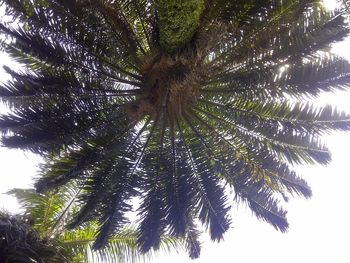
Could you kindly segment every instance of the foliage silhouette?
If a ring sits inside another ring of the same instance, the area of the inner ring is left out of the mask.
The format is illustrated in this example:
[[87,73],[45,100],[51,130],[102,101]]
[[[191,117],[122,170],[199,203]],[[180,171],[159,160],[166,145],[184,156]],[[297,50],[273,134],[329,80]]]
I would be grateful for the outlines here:
[[4,211],[0,211],[0,262],[12,262],[35,263],[54,262],[52,263],[67,262],[68,256],[57,240],[50,240],[39,237],[39,234],[31,225],[30,219],[26,217],[18,215],[11,215]]
[[350,116],[329,106],[317,108],[306,102],[304,97],[314,97],[323,92],[349,88],[350,68],[348,61],[329,53],[330,45],[345,38],[349,32],[345,11],[327,12],[318,1],[243,1],[205,0],[194,6],[193,0],[176,1],[150,0],[2,0],[9,15],[21,23],[15,27],[2,23],[0,29],[9,40],[4,40],[2,45],[6,52],[26,67],[26,71],[18,72],[5,68],[13,79],[0,88],[1,99],[12,109],[11,113],[1,116],[2,144],[7,147],[29,150],[47,158],[36,185],[39,192],[56,189],[72,182],[79,182],[81,207],[68,226],[73,228],[92,220],[99,221],[99,231],[94,246],[98,250],[106,245],[109,237],[128,223],[127,212],[134,210],[130,202],[135,196],[142,201],[139,209],[138,244],[143,252],[159,247],[160,237],[165,233],[184,238],[190,257],[195,258],[200,254],[199,234],[197,220],[206,226],[213,240],[221,240],[230,225],[230,203],[224,189],[233,189],[237,200],[246,203],[257,216],[283,232],[287,230],[286,212],[278,204],[278,200],[294,194],[309,198],[312,192],[306,182],[295,173],[291,165],[310,163],[328,164],[330,160],[330,154],[320,141],[320,135],[326,132],[350,129]]
[[[137,245],[137,232],[133,226],[127,226],[117,232],[110,237],[107,245],[102,250],[93,250],[92,247],[98,228],[98,224],[94,222],[87,223],[74,230],[70,230],[66,229],[65,224],[79,207],[80,203],[77,198],[80,191],[73,183],[62,188],[58,191],[42,194],[38,193],[33,189],[14,189],[7,193],[16,197],[24,210],[24,215],[8,216],[8,222],[21,222],[21,227],[7,227],[5,235],[2,231],[0,236],[5,237],[5,241],[1,247],[2,251],[1,255],[7,259],[3,258],[1,262],[7,262],[10,260],[18,262],[27,262],[25,257],[33,257],[33,249],[35,252],[35,262],[68,262],[72,263],[97,262],[145,262],[157,255],[158,252],[152,250],[145,254],[141,254]],[[163,236],[162,238],[160,251],[165,252],[172,250],[183,250],[183,240],[168,236]],[[27,249],[21,251],[18,245],[26,241],[26,245],[21,246]],[[23,235],[29,236],[28,232],[35,238],[22,238]],[[38,242],[42,246],[35,246]]]

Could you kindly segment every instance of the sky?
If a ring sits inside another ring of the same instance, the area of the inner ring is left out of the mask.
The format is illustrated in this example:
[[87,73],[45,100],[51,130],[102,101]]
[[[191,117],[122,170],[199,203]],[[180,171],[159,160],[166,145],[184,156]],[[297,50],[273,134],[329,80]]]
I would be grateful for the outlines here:
[[[154,263],[168,262],[195,263],[209,263],[218,260],[222,263],[233,262],[247,263],[254,262],[267,263],[326,262],[346,263],[350,262],[349,246],[350,242],[350,213],[349,209],[350,193],[349,189],[350,183],[349,164],[350,134],[337,132],[326,136],[322,139],[331,151],[333,161],[327,166],[304,166],[296,168],[300,175],[307,180],[313,191],[313,197],[307,200],[297,197],[290,199],[289,203],[283,205],[288,211],[287,216],[291,227],[287,233],[282,234],[266,223],[258,221],[244,205],[234,205],[231,213],[232,221],[231,229],[227,233],[223,241],[219,243],[209,242],[207,236],[203,238],[201,257],[196,260],[190,260],[185,253],[163,255],[150,261]],[[19,206],[14,198],[8,196],[4,193],[13,188],[27,188],[32,186],[32,179],[36,174],[37,168],[40,158],[28,152],[0,148],[0,208],[4,208],[11,212],[18,212]],[[326,104],[332,104],[345,111],[350,112],[350,91],[323,95],[315,101],[319,105]],[[335,46],[333,51],[350,59],[350,40]],[[2,65],[9,65],[16,67],[5,54],[0,54],[0,81],[5,81],[7,77],[2,70]],[[333,7],[333,0],[328,0],[326,5]],[[0,105],[0,113],[4,113],[6,109]]]

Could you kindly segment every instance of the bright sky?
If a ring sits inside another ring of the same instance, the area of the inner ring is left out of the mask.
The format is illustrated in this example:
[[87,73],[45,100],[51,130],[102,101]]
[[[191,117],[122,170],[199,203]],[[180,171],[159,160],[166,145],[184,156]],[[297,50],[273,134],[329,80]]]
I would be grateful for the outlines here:
[[[313,191],[313,197],[309,200],[297,198],[291,199],[289,203],[284,205],[288,212],[290,227],[288,233],[284,234],[278,232],[266,223],[260,222],[242,205],[232,210],[232,227],[225,236],[225,240],[219,243],[213,243],[205,240],[202,247],[202,251],[200,259],[194,261],[189,259],[187,255],[173,253],[154,259],[154,263],[168,262],[195,263],[229,262],[248,263],[252,262],[271,263],[320,262],[327,262],[346,263],[350,262],[349,246],[350,242],[350,213],[349,209],[350,193],[349,188],[350,184],[349,165],[350,134],[336,133],[324,137],[325,142],[332,152],[333,160],[331,164],[326,167],[316,166],[299,167],[298,171],[307,180]],[[19,151],[0,148],[0,174],[1,178],[0,193],[4,193],[13,188],[29,188],[32,184],[32,179],[35,175],[40,158],[32,154]],[[350,113],[350,91],[321,96],[318,100],[319,104],[331,103]],[[5,208],[12,212],[18,211],[19,206],[12,197],[1,194],[0,199],[0,208]],[[349,41],[336,45],[334,51],[350,58]],[[0,65],[14,65],[5,54],[0,54]],[[0,68],[0,81],[7,80],[4,72]],[[328,6],[333,6],[333,0],[326,0]],[[4,107],[0,107],[0,113],[5,111]]]

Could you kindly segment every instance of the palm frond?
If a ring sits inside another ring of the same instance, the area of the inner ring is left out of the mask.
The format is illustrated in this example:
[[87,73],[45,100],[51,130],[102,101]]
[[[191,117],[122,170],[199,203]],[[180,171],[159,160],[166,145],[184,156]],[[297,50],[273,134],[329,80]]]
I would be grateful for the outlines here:
[[143,262],[153,257],[159,253],[174,250],[178,251],[183,249],[183,239],[170,236],[162,236],[157,250],[152,250],[144,254],[141,253],[137,242],[138,238],[138,231],[133,226],[126,226],[113,233],[109,238],[104,247],[99,250],[94,249],[94,244],[99,234],[100,225],[96,222],[82,224],[77,228],[73,230],[67,230],[62,222],[69,222],[74,215],[74,211],[81,205],[77,197],[81,191],[76,192],[77,188],[71,185],[63,188],[59,191],[42,194],[36,193],[34,189],[12,189],[8,194],[14,195],[21,204],[28,222],[32,222],[35,234],[43,240],[49,240],[47,250],[52,252],[52,256],[55,249],[59,249],[60,254],[57,255],[57,260],[64,260],[63,256],[67,257],[72,262],[86,262],[89,260],[96,262],[130,262]]
[[259,183],[249,183],[244,186],[240,185],[235,187],[239,187],[239,194],[236,195],[244,201],[258,218],[268,222],[275,228],[283,232],[287,230],[289,226],[286,217],[286,213],[283,209],[278,206],[278,202],[272,195],[271,191],[263,188],[261,191],[261,186],[258,186]]
[[[27,209],[37,214],[41,208],[51,216],[50,221],[38,216],[45,226],[61,230],[71,229],[71,240],[88,226],[96,230],[85,233],[89,240],[80,250],[85,254],[97,247],[96,257],[102,260],[104,253],[111,261],[118,244],[112,245],[113,238],[128,225],[127,212],[137,212],[136,237],[132,242],[143,254],[162,245],[162,236],[172,236],[183,240],[191,259],[200,255],[198,223],[205,225],[213,240],[221,240],[231,224],[228,215],[230,204],[225,192],[230,189],[260,218],[284,233],[287,229],[286,211],[278,206],[279,200],[294,195],[310,197],[312,192],[304,179],[293,171],[294,164],[329,164],[331,156],[321,137],[325,133],[350,130],[350,116],[332,106],[316,107],[305,101],[322,93],[349,89],[350,63],[330,52],[333,43],[341,41],[350,33],[346,10],[348,3],[333,12],[326,11],[319,0],[290,1],[229,1],[217,0],[195,1],[100,0],[95,1],[39,0],[0,0],[14,21],[0,23],[2,49],[23,66],[23,70],[4,69],[13,78],[0,86],[0,100],[10,108],[10,112],[0,116],[1,144],[6,147],[29,150],[45,157],[36,185],[41,201]],[[18,197],[30,200],[36,193],[16,191]],[[137,209],[129,202],[135,198],[141,201]],[[75,186],[75,190],[60,194],[60,190]],[[49,202],[45,194],[57,197],[44,209]],[[69,201],[74,195],[72,211]],[[134,255],[133,248],[125,254]]]
[[1,262],[19,262],[28,263],[32,262],[43,263],[48,261],[48,260],[54,263],[58,263],[69,260],[69,256],[59,242],[53,240],[51,241],[41,238],[36,230],[34,230],[31,224],[31,220],[24,216],[16,215],[11,215],[6,212],[2,211],[0,213],[0,258]]

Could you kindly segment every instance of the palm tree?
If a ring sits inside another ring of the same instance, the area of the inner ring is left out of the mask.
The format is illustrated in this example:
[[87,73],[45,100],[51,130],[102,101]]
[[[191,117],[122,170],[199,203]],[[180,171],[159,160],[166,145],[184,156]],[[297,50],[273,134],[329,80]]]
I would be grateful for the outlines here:
[[[8,192],[8,194],[15,196],[24,210],[24,214],[20,216],[11,216],[7,215],[13,222],[18,222],[17,218],[22,218],[27,220],[22,223],[24,231],[17,230],[17,232],[10,228],[6,228],[12,237],[0,247],[6,252],[10,246],[11,255],[18,257],[25,255],[32,256],[27,252],[19,253],[18,246],[8,245],[12,242],[16,244],[23,240],[28,243],[24,247],[30,252],[33,246],[37,256],[37,262],[68,262],[72,263],[101,262],[145,262],[152,257],[157,255],[157,251],[150,251],[146,254],[141,254],[138,249],[137,242],[137,232],[133,227],[129,226],[122,229],[110,237],[107,245],[102,249],[97,251],[92,249],[93,242],[98,228],[97,222],[90,222],[81,226],[77,229],[69,231],[65,228],[65,224],[74,212],[81,205],[77,197],[80,190],[72,185],[68,185],[55,192],[48,192],[44,194],[37,193],[34,189],[14,189]],[[182,240],[169,236],[162,236],[161,251],[179,250],[182,249]],[[35,233],[35,239],[22,238],[18,238],[17,233],[27,233],[29,228],[31,233]],[[42,245],[38,249],[35,245],[38,241]],[[32,239],[39,240],[33,244]],[[1,233],[1,236],[8,236]],[[5,252],[0,255],[7,255]],[[10,257],[8,262],[12,262]],[[7,262],[3,260],[0,262]]]
[[143,252],[158,247],[163,233],[185,238],[188,251],[192,258],[198,257],[200,252],[198,221],[207,228],[213,240],[221,240],[230,225],[229,211],[232,200],[226,193],[227,188],[234,191],[236,201],[245,202],[258,217],[284,232],[288,227],[285,211],[278,205],[278,201],[294,194],[306,197],[311,197],[311,190],[304,180],[293,171],[292,165],[310,163],[328,164],[331,156],[319,138],[325,132],[350,129],[350,116],[329,106],[315,107],[305,101],[305,97],[315,97],[322,92],[349,88],[350,67],[347,61],[328,52],[332,43],[342,40],[349,32],[345,11],[341,9],[334,13],[327,12],[317,0],[294,1],[156,0],[2,0],[8,14],[19,23],[12,27],[10,22],[0,25],[1,30],[6,37],[2,44],[4,50],[25,67],[26,71],[18,72],[5,68],[13,79],[0,88],[1,99],[12,109],[11,113],[1,116],[0,127],[3,132],[2,143],[5,147],[27,150],[40,154],[46,158],[36,185],[37,192],[53,190],[73,182],[79,183],[81,206],[67,226],[73,228],[94,220],[99,221],[99,230],[94,245],[95,249],[103,248],[111,236],[129,222],[126,213],[135,210],[130,202],[137,198],[141,205],[137,209],[139,215],[138,244]]
[[30,219],[24,216],[16,215],[11,215],[4,211],[0,211],[0,262],[7,263],[13,262],[30,263],[37,263],[54,262],[52,263],[68,262],[69,256],[60,245],[60,243],[55,240],[50,240],[41,238],[36,230],[31,225]]

